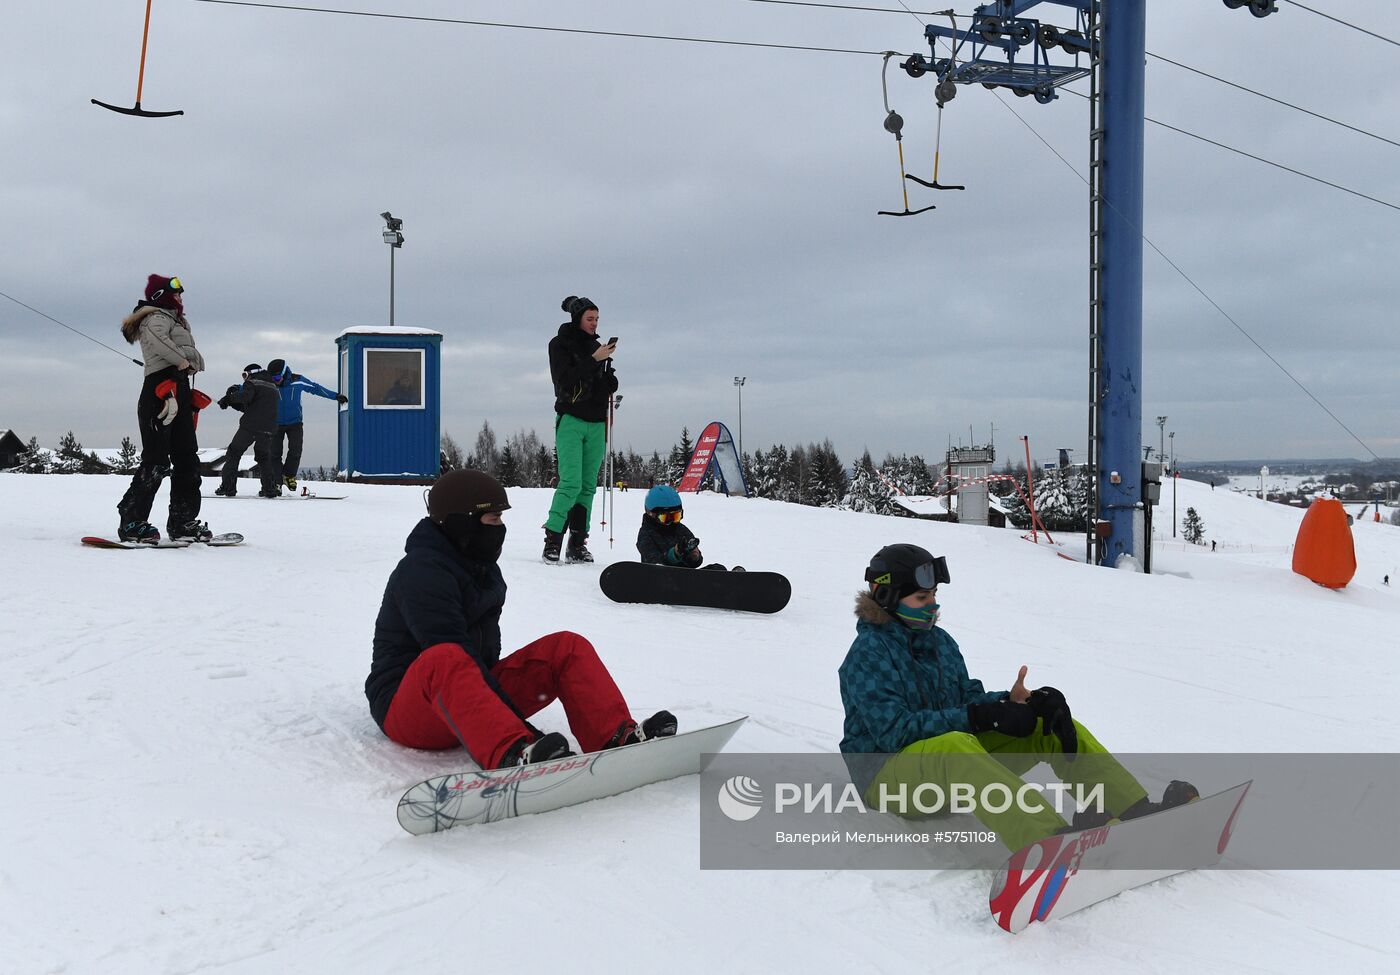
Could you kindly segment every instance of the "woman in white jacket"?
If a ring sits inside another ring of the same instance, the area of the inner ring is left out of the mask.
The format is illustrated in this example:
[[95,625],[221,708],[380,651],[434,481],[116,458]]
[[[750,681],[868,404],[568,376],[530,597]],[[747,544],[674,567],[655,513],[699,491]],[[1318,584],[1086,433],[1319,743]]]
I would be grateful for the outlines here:
[[170,473],[171,485],[167,530],[168,538],[205,541],[212,537],[208,526],[200,520],[200,476],[191,377],[205,367],[182,308],[183,286],[178,278],[149,275],[144,298],[121,324],[122,335],[130,344],[140,341],[145,368],[145,378],[138,403],[137,414],[142,446],[141,463],[118,507],[120,518],[119,539],[153,544],[160,541],[160,532],[147,521],[163,477]]

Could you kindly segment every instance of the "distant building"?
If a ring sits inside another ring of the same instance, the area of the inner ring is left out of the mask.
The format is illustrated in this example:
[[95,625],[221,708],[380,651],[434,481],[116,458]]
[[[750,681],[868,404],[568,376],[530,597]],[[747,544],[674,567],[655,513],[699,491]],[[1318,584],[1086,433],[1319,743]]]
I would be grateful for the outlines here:
[[0,432],[0,470],[17,466],[26,452],[26,444],[12,430],[6,429]]

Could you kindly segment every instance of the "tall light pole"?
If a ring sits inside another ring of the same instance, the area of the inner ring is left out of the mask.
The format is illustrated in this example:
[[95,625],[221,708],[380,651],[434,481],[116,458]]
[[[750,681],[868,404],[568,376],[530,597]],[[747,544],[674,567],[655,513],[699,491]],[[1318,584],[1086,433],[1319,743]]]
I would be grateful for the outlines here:
[[1175,462],[1174,443],[1175,433],[1173,431],[1168,433],[1169,448],[1168,455],[1168,467],[1174,472],[1176,468]]
[[404,244],[404,237],[401,231],[403,224],[402,220],[394,217],[390,212],[386,211],[380,214],[386,223],[382,236],[383,241],[390,246],[391,259],[390,264],[391,273],[390,278],[390,307],[389,324],[391,328],[395,323],[395,252]]
[[1174,438],[1175,434],[1174,431],[1169,433],[1169,439],[1171,443],[1170,449],[1169,464],[1173,488],[1173,505],[1172,528],[1172,537],[1176,538],[1177,506],[1177,481],[1179,478],[1179,473],[1176,467],[1174,457]]
[[1156,421],[1159,428],[1159,449],[1158,453],[1159,459],[1165,458],[1164,441],[1164,436],[1165,424],[1168,418],[1167,416],[1161,415],[1156,417]]
[[739,444],[739,455],[742,468],[744,455],[743,450],[742,409],[742,389],[746,381],[747,377],[735,376],[733,381],[738,393]]

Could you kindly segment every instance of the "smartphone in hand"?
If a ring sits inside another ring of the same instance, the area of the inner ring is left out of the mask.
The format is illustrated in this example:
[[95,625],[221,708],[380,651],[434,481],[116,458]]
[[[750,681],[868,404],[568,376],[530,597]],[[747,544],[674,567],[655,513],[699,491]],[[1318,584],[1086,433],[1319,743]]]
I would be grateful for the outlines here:
[[608,339],[607,345],[611,346],[615,346],[618,340],[618,337],[614,336]]

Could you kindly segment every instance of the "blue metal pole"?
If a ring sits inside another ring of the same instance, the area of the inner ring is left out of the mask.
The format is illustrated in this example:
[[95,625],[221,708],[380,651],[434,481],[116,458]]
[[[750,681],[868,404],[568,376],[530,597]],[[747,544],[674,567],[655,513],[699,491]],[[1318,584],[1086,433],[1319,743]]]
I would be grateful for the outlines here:
[[1101,367],[1099,378],[1102,408],[1100,463],[1101,516],[1112,524],[1104,549],[1104,564],[1113,566],[1124,553],[1142,559],[1148,540],[1142,538],[1141,430],[1142,318],[1142,233],[1144,168],[1145,0],[1108,0],[1102,4],[1103,44],[1103,191],[1106,203],[1103,219],[1103,330]]

